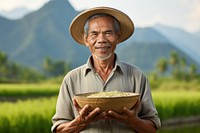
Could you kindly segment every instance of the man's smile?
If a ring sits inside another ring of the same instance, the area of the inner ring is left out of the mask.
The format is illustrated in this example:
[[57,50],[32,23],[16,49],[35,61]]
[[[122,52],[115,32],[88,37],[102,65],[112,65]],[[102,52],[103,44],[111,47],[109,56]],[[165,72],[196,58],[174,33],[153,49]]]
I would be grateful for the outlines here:
[[111,46],[105,46],[101,47],[95,47],[95,49],[106,50],[111,48]]

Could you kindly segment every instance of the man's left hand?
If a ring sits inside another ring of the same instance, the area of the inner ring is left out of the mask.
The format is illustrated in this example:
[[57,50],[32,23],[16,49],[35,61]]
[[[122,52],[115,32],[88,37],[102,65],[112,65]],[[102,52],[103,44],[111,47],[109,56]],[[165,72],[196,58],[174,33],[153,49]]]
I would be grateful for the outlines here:
[[107,119],[111,119],[115,120],[119,122],[122,122],[128,125],[129,125],[130,121],[132,121],[132,122],[137,119],[137,115],[140,103],[140,100],[138,100],[134,107],[131,109],[130,110],[125,107],[123,107],[124,112],[120,114],[113,111],[112,110],[108,112],[107,117]]

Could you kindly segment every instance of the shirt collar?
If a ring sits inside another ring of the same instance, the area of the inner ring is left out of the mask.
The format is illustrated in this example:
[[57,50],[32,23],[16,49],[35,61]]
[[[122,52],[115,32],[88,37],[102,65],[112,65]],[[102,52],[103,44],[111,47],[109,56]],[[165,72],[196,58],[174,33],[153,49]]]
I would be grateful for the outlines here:
[[[113,70],[118,72],[122,74],[124,73],[123,67],[121,62],[119,58],[118,58],[116,54],[115,55],[115,65],[113,69]],[[95,70],[92,64],[92,59],[93,61],[92,56],[90,56],[87,61],[86,66],[84,72],[85,77],[90,71],[96,72],[95,71]]]

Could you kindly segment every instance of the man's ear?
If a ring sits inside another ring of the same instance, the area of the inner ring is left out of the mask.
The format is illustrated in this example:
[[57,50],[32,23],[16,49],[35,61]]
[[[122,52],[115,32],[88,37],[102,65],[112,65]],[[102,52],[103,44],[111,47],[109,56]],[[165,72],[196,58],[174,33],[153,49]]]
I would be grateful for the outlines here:
[[88,35],[84,34],[84,43],[86,46],[90,46],[89,45],[87,42],[87,36]]
[[118,33],[117,31],[117,43],[120,43],[121,34],[120,30]]

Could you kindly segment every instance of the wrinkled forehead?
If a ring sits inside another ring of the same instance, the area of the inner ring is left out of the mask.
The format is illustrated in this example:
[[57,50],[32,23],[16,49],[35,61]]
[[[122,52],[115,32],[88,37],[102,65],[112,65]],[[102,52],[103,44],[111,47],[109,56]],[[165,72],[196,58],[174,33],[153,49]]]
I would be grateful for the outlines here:
[[108,17],[97,17],[99,18],[92,19],[89,21],[87,22],[89,22],[88,25],[89,29],[92,28],[99,28],[97,27],[102,28],[107,28],[105,27],[110,28],[114,29],[112,28],[114,28],[114,23],[112,18]]
[[103,17],[106,17],[110,19],[111,21],[111,23],[110,23],[113,28],[114,28],[115,32],[121,31],[120,30],[120,26],[119,22],[116,18],[111,15],[104,13],[97,13],[99,14],[95,14],[89,17],[86,22],[84,28],[84,32],[87,33],[90,27],[88,26],[90,26],[90,22],[95,19]]
[[111,22],[112,26],[114,23],[114,19],[116,19],[112,16],[108,14],[102,13],[98,13],[100,14],[95,14],[89,17],[86,22],[85,26],[86,26],[88,30],[89,26],[89,23],[94,20],[98,18],[106,17],[112,20],[112,24]]

